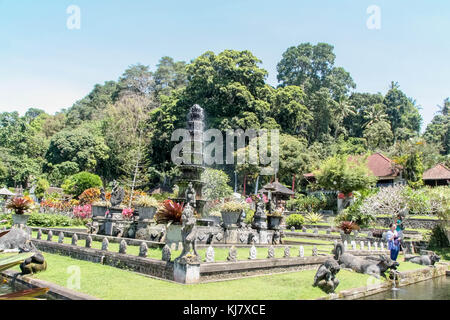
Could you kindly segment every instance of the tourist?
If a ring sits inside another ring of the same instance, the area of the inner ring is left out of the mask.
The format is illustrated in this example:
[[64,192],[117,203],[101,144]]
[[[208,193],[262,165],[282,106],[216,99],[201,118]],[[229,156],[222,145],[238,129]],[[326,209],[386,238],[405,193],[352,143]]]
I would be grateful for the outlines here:
[[[399,238],[402,239],[403,239],[403,232],[404,228],[403,217],[401,214],[398,214],[397,217],[396,226],[397,224],[396,231],[397,233]],[[404,251],[402,249],[402,241],[400,241],[399,247],[400,251]]]
[[401,238],[399,237],[397,232],[396,229],[397,225],[395,223],[391,223],[390,225],[390,229],[387,233],[386,237],[388,241],[388,248],[390,251],[390,256],[392,260],[396,261],[400,248],[400,242]]

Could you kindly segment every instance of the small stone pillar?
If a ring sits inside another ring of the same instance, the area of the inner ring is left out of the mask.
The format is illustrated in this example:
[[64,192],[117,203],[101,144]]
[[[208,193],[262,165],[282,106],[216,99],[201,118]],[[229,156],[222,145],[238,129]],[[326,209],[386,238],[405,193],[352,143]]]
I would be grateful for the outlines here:
[[303,258],[304,256],[304,248],[305,247],[301,246],[299,248],[299,257]]
[[139,257],[141,257],[146,258],[148,253],[148,247],[146,242],[142,242],[139,248]]
[[317,246],[313,246],[312,252],[312,256],[318,256],[318,251]]
[[119,253],[122,254],[126,254],[127,248],[127,244],[125,240],[123,240],[120,242],[119,249]]
[[41,229],[38,229],[37,235],[37,239],[40,240],[42,239],[42,233]]
[[360,250],[364,250],[364,241],[360,241]]
[[107,238],[105,237],[102,242],[102,250],[107,251],[108,251],[109,242]]
[[317,227],[313,229],[313,233],[315,234],[319,234],[319,231]]
[[214,249],[211,245],[207,248],[206,253],[205,262],[210,263],[214,262],[215,260],[215,253]]
[[163,247],[162,252],[162,260],[168,262],[170,262],[171,258],[171,250],[170,248],[167,244]]
[[286,258],[290,258],[290,247],[288,246],[286,246],[284,250],[284,256],[282,257]]
[[275,247],[271,246],[268,249],[268,254],[267,258],[270,259],[274,258],[275,256],[274,248]]
[[50,241],[51,243],[53,236],[53,232],[50,230],[49,229],[47,236],[47,241]]
[[238,261],[237,260],[237,251],[235,246],[232,246],[229,251],[227,258],[227,261],[234,262]]
[[58,242],[58,243],[62,243],[60,244],[64,243],[64,237],[65,239],[64,234],[62,231],[59,233]]
[[74,234],[72,237],[72,245],[77,246],[78,237],[77,234]]
[[256,259],[257,255],[257,250],[255,246],[253,244],[251,248],[250,247],[249,255],[249,259],[252,260]]
[[187,259],[181,258],[183,259],[176,259],[174,262],[174,281],[185,284],[189,284],[198,283],[200,280],[200,263],[199,259],[193,259],[196,261],[190,261]]
[[92,238],[89,234],[86,238],[85,245],[86,248],[91,248],[92,246]]

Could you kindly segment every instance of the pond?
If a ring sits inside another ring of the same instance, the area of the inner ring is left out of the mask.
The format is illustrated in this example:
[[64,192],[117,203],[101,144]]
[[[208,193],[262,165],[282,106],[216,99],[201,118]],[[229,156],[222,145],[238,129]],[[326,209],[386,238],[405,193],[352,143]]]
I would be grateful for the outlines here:
[[[12,293],[19,291],[30,289],[28,287],[21,285],[12,285],[9,283],[3,283],[1,284],[0,285],[0,295],[2,295]],[[37,297],[40,300],[54,300],[54,298],[47,294],[45,294],[45,295]]]
[[370,296],[359,299],[362,300],[450,300],[450,278],[446,276],[439,277],[402,287],[401,287],[396,290],[391,290],[383,292]]

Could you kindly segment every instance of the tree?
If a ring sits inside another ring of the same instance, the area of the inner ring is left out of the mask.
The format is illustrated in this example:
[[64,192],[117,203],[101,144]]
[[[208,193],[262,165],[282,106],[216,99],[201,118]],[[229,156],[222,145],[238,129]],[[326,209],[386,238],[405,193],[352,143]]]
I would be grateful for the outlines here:
[[103,186],[103,184],[100,177],[94,174],[87,172],[81,172],[68,178],[64,183],[62,187],[65,193],[78,197],[80,195],[86,190],[92,188],[99,188]]
[[67,124],[73,127],[79,125],[84,121],[89,120],[99,120],[103,116],[103,112],[109,105],[113,104],[118,94],[119,88],[118,83],[114,81],[106,81],[103,85],[97,84],[95,85],[93,90],[85,97],[74,104],[67,112]]
[[406,140],[419,134],[422,119],[419,112],[418,108],[414,105],[413,101],[409,98],[399,89],[399,84],[392,82],[390,90],[387,93],[383,102],[386,107],[386,113],[388,116],[394,136],[394,141],[401,140]]
[[186,67],[186,63],[183,61],[174,62],[173,58],[165,56],[160,59],[157,69],[154,74],[154,89],[156,98],[162,95],[170,95],[172,91],[178,89],[186,87],[188,83]]
[[153,73],[149,70],[149,66],[146,66],[138,63],[138,64],[130,66],[123,74],[120,78],[118,84],[119,93],[115,97],[116,99],[123,95],[127,95],[129,94],[141,96],[150,96],[153,92],[155,84],[154,83]]
[[450,116],[449,112],[450,106],[450,99],[446,98],[443,103],[443,106],[441,106],[439,112],[434,117],[431,122],[427,127],[424,134],[424,137],[427,142],[437,144],[442,146],[441,154],[446,155],[450,154]]
[[322,163],[319,170],[314,172],[318,184],[323,188],[329,190],[337,190],[345,194],[356,191],[368,188],[375,185],[376,181],[376,178],[370,170],[362,157],[350,157],[346,155],[338,155],[328,159]]
[[45,195],[45,192],[49,189],[50,185],[46,178],[39,178],[36,184],[35,190],[35,194],[38,199],[42,199]]
[[424,170],[421,154],[418,150],[411,149],[409,153],[402,155],[401,157],[395,158],[395,162],[403,166],[403,176],[407,181],[409,185],[413,188],[417,188],[422,186],[423,182],[422,178]]
[[[66,162],[72,162],[77,164],[79,170],[86,170],[93,171],[100,170],[99,165],[100,163],[108,158],[108,148],[100,131],[100,127],[94,123],[90,123],[76,129],[66,129],[54,135],[50,143],[49,147],[45,156],[46,160],[54,166]],[[50,166],[47,165],[46,171],[49,172]]]
[[393,136],[389,122],[383,121],[379,121],[377,122],[371,122],[365,129],[363,133],[364,138],[367,140],[367,144],[370,150],[385,149],[392,144]]

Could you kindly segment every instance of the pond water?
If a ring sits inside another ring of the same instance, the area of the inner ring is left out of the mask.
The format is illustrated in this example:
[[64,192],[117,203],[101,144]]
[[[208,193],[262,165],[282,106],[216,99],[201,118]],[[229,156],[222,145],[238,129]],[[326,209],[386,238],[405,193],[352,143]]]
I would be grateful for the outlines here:
[[391,290],[383,292],[370,296],[360,299],[361,300],[450,300],[450,278],[446,276],[439,277],[424,281],[414,284],[398,288],[397,290]]
[[[25,290],[29,289],[29,288],[22,285],[16,285],[12,286],[10,283],[6,283],[4,284],[0,284],[0,295],[12,293],[19,291]],[[47,294],[45,294],[45,295],[37,297],[40,300],[54,300],[54,298]]]

